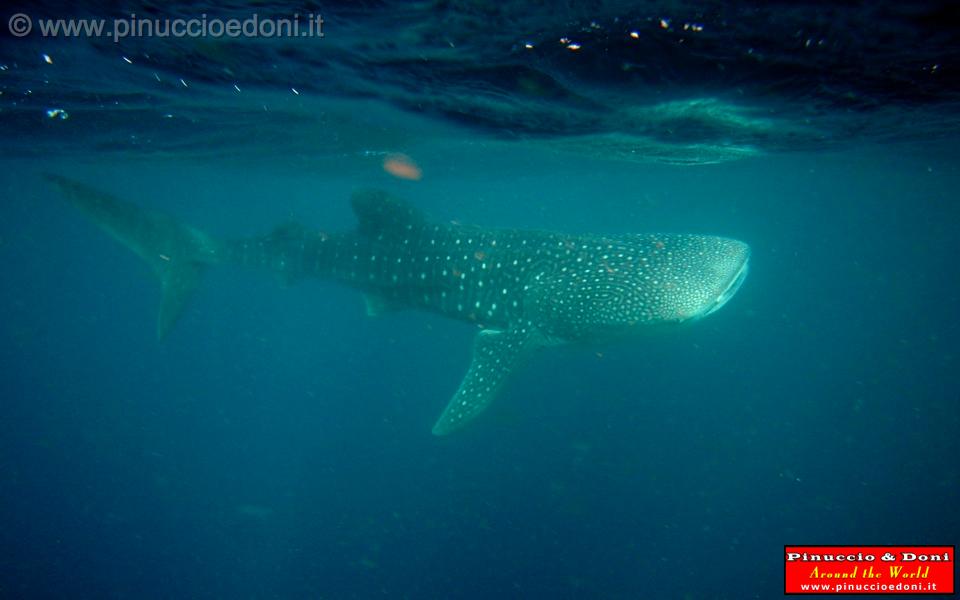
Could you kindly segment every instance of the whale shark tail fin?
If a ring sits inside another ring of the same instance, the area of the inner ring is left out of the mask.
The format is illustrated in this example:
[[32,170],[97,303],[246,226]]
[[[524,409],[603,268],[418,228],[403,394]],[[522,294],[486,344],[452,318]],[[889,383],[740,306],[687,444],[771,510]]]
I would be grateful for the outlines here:
[[142,208],[63,176],[46,174],[45,179],[50,182],[91,221],[146,261],[160,280],[162,296],[158,315],[157,336],[162,340],[171,330],[197,288],[208,265],[217,262],[218,243],[204,233],[186,225],[163,213]]

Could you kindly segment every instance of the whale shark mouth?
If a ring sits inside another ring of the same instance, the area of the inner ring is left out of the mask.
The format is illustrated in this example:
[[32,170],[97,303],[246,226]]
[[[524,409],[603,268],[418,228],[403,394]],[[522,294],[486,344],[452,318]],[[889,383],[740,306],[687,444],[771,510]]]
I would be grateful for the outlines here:
[[745,280],[749,271],[749,258],[747,258],[733,277],[708,310],[704,312],[702,316],[707,316],[715,312],[724,306],[737,292]]

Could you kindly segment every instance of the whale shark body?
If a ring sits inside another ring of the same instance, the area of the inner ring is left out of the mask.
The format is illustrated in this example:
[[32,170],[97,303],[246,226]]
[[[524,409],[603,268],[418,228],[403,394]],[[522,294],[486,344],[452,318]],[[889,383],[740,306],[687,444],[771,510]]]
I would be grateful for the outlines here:
[[577,235],[553,232],[485,228],[433,222],[410,205],[381,191],[367,190],[356,192],[351,200],[359,223],[355,231],[326,234],[295,224],[282,225],[266,236],[235,240],[220,240],[162,213],[150,211],[70,179],[50,174],[46,177],[92,221],[143,258],[153,269],[161,283],[162,295],[158,323],[158,337],[166,337],[208,268],[218,264],[237,264],[271,270],[290,281],[310,277],[332,279],[355,288],[365,294],[369,314],[404,308],[422,309],[480,325],[467,375],[434,426],[432,433],[443,436],[459,429],[479,416],[496,397],[509,377],[537,348],[566,343],[598,343],[642,333],[656,327],[696,321],[720,309],[737,291],[747,275],[750,250],[744,242],[721,237],[683,234]]

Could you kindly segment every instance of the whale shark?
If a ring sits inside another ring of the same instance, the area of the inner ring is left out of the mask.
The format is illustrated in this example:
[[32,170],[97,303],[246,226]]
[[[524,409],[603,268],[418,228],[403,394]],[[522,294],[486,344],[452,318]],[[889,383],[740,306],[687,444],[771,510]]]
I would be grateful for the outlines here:
[[48,173],[45,177],[85,216],[148,263],[160,281],[161,293],[157,331],[160,340],[169,334],[209,267],[232,264],[273,271],[289,282],[308,277],[330,279],[355,288],[364,295],[370,316],[401,309],[421,309],[480,326],[466,375],[431,430],[440,437],[456,431],[478,418],[498,395],[510,377],[537,349],[562,344],[597,344],[697,321],[721,309],[737,292],[748,274],[750,248],[744,241],[708,235],[676,234],[576,235],[562,232],[489,228],[434,221],[407,202],[382,191],[365,189],[354,192],[351,201],[357,220],[356,230],[327,234],[296,223],[282,224],[266,235],[240,239],[221,239],[182,223],[166,213],[148,210],[70,178]]

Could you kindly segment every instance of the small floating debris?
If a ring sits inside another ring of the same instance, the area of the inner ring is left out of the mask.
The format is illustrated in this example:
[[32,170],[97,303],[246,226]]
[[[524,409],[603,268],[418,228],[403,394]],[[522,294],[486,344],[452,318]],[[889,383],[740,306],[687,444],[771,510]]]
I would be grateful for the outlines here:
[[398,178],[414,181],[419,181],[422,177],[422,170],[409,156],[402,154],[391,154],[384,158],[383,168],[386,172]]
[[132,59],[131,59],[126,56],[122,56],[122,58],[125,62],[129,64],[133,64],[133,63]]
[[48,64],[53,64],[53,60],[51,56],[49,55],[44,53],[43,55],[42,53],[42,59]]
[[58,108],[47,109],[46,113],[47,117],[53,119],[65,120],[69,118],[69,114],[65,110]]

